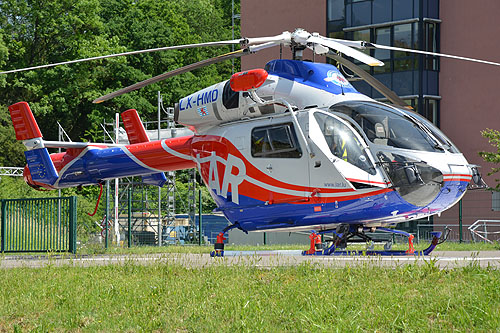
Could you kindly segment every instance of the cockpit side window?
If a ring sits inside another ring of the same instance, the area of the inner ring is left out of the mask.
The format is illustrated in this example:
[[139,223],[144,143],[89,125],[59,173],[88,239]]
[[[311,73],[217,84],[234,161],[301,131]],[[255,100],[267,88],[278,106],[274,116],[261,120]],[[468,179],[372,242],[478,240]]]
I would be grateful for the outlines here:
[[252,135],[251,152],[253,157],[284,158],[300,158],[302,155],[295,131],[292,123],[286,123],[282,124],[263,127],[257,127],[252,130]]
[[317,111],[314,116],[332,153],[337,157],[371,174],[376,174],[376,171],[370,161],[365,151],[363,146],[352,130],[346,125],[337,119],[329,115]]
[[222,102],[224,106],[228,109],[238,108],[239,104],[239,92],[236,92],[231,89],[230,85],[230,81],[227,81],[224,87],[222,97]]

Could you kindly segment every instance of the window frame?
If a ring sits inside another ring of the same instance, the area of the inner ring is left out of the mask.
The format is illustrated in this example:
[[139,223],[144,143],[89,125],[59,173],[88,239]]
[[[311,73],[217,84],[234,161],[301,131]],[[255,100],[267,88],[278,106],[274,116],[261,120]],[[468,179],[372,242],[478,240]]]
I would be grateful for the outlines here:
[[[303,154],[296,133],[293,122],[287,122],[283,123],[254,127],[251,132],[251,156],[255,158],[301,158]],[[285,128],[288,139],[291,148],[282,149],[275,149],[270,131],[282,129]],[[262,150],[258,150],[254,138],[254,133],[259,131],[265,131],[265,137],[267,137],[267,141],[271,149],[271,150],[264,152]]]

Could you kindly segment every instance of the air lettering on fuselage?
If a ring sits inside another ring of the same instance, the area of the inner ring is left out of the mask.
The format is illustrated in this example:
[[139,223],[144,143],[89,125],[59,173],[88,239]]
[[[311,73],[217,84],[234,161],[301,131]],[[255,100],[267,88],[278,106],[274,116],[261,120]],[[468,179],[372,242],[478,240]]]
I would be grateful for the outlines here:
[[196,95],[189,96],[179,101],[179,110],[181,111],[189,109],[194,106],[198,107],[203,105],[217,101],[219,96],[219,92],[217,88],[206,91],[205,92],[201,92]]
[[[221,157],[217,156],[215,152],[212,152],[210,156],[202,158],[198,154],[196,158],[200,171],[204,166],[201,164],[209,163],[208,182],[210,189],[215,191],[215,193],[227,199],[228,197],[229,185],[231,185],[231,201],[236,204],[239,204],[239,195],[238,186],[244,181],[246,174],[246,167],[244,162],[239,158],[233,155],[228,154],[227,160]],[[221,185],[219,175],[218,163],[224,164],[225,168],[222,180],[222,187]]]

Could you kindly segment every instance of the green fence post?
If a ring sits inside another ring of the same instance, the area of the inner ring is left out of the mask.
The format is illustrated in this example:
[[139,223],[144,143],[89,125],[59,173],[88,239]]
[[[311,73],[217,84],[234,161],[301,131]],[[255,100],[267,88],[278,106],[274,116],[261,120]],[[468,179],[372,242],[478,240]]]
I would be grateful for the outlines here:
[[69,220],[69,229],[70,234],[69,235],[69,251],[74,254],[76,254],[77,248],[77,241],[76,243],[77,237],[77,197],[75,196],[71,196],[69,201],[70,205]]
[[132,239],[131,221],[132,201],[132,189],[130,186],[128,189],[128,245],[129,249],[131,247]]
[[263,244],[266,245],[267,245],[267,235],[265,231],[263,234]]
[[0,249],[2,253],[5,251],[6,231],[6,202],[5,200],[1,200],[1,227],[0,225],[1,231],[1,247]]
[[462,207],[462,198],[459,202],[459,241],[461,244],[463,239],[462,236],[462,224],[463,220]]
[[202,245],[202,239],[203,235],[202,230],[202,191],[203,190],[199,189],[199,194],[198,198],[199,204],[199,245]]

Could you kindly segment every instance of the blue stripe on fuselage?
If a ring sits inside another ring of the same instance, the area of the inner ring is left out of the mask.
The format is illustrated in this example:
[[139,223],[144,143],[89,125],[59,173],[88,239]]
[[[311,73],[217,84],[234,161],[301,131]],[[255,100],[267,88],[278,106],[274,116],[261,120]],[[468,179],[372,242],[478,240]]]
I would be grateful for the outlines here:
[[68,187],[91,184],[96,184],[102,180],[130,176],[150,174],[155,173],[153,170],[143,167],[135,162],[124,152],[122,148],[108,148],[106,149],[89,149],[85,154],[80,157],[66,170],[61,174],[58,187]]
[[[447,209],[463,195],[468,182],[445,182],[439,195],[428,205],[424,207],[418,207],[408,203],[399,195],[397,191],[393,191],[373,196],[357,199],[324,204],[283,204],[267,205],[263,202],[240,195],[239,200],[240,204],[236,205],[230,201],[223,200],[221,196],[216,196],[218,205],[231,222],[238,222],[242,229],[246,231],[252,231],[293,227],[301,227],[322,224],[345,223],[357,224],[361,221],[383,221],[396,215],[401,216],[407,215],[409,221],[417,215],[436,214]],[[321,207],[321,211],[315,212],[314,207]],[[406,221],[405,217],[401,217],[399,222]]]
[[281,59],[277,60],[273,60],[267,63],[266,68],[269,74],[279,76],[305,85],[324,90],[334,94],[353,93],[359,93],[342,75],[336,67],[329,64],[292,60],[286,60]]

